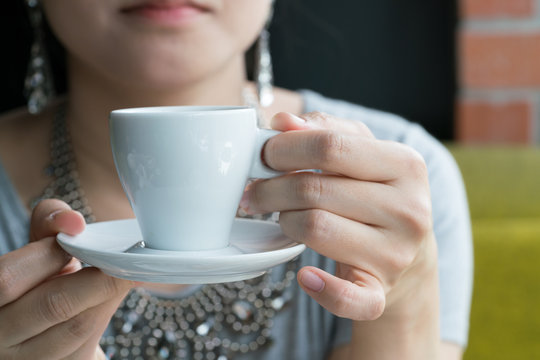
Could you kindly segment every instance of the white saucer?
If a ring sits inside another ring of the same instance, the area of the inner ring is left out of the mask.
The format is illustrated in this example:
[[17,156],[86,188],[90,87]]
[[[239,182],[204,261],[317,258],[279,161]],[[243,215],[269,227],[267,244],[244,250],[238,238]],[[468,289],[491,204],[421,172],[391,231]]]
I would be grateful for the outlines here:
[[223,249],[207,251],[170,251],[131,247],[143,239],[135,219],[90,223],[80,235],[72,236],[60,233],[56,239],[63,249],[85,263],[95,266],[111,276],[138,281],[163,283],[194,284],[228,282],[248,279],[261,275],[270,268],[294,258],[305,250],[305,245],[296,243],[284,236],[278,224],[265,221],[246,219],[235,219],[230,239],[230,246]]

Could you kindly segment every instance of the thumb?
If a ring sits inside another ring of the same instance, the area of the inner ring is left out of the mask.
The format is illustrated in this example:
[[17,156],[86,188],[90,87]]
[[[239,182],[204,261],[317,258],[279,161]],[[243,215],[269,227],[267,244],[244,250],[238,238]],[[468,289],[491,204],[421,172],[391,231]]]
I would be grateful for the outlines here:
[[281,112],[274,115],[271,121],[271,125],[272,129],[284,132],[288,131],[297,130],[305,130],[315,128],[303,118],[287,112]]
[[360,121],[354,121],[337,117],[321,112],[312,112],[303,114],[298,116],[285,112],[278,113],[272,118],[271,125],[273,129],[281,131],[319,129],[319,130],[323,129],[336,131],[347,134],[359,135],[368,138],[375,138],[371,131],[365,124]]
[[301,269],[298,273],[297,278],[302,289],[323,307],[337,316],[359,321],[374,320],[380,317],[384,311],[385,305],[385,294],[382,285],[377,281],[372,281],[364,283],[354,283],[337,277],[315,267],[308,266]]
[[54,236],[60,232],[67,233],[73,235],[77,234],[83,231],[85,226],[85,222],[83,216],[78,212],[71,209],[68,204],[60,200],[54,199],[48,199],[40,202],[34,209],[31,216],[30,233],[30,242],[37,241],[45,237]]

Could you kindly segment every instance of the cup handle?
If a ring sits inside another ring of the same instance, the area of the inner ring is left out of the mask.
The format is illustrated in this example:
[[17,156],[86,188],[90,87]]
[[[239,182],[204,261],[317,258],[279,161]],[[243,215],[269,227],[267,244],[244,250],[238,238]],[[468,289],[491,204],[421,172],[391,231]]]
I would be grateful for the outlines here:
[[257,138],[254,151],[255,156],[254,157],[250,173],[250,178],[260,178],[264,179],[276,177],[285,173],[271,169],[263,163],[262,156],[262,150],[266,142],[272,137],[276,135],[281,133],[280,131],[265,129],[257,128]]

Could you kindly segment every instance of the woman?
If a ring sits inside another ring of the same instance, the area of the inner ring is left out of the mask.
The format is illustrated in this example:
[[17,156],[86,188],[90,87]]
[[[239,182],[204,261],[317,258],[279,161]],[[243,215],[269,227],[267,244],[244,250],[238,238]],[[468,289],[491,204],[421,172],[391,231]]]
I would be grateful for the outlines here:
[[[77,235],[84,229],[84,218],[62,201],[46,199],[29,211],[34,197],[55,197],[47,189],[51,179],[41,172],[59,153],[48,154],[50,130],[56,120],[55,136],[65,143],[64,129],[69,128],[72,150],[65,150],[75,158],[80,181],[74,179],[77,201],[88,202],[92,210],[81,205],[88,219],[100,221],[134,217],[117,178],[110,151],[107,126],[108,112],[117,108],[166,105],[248,105],[255,87],[246,81],[244,53],[263,30],[271,11],[271,0],[119,0],[115,1],[43,0],[42,7],[48,21],[67,53],[68,92],[65,97],[34,116],[22,109],[2,116],[0,136],[0,185],[0,358],[102,359],[107,355],[113,358],[215,358],[312,359],[316,358],[417,359],[459,359],[466,340],[471,265],[470,234],[465,196],[459,173],[447,152],[421,129],[395,117],[326,98],[312,92],[274,89],[274,100],[269,107],[259,107],[261,124],[285,132],[268,141],[262,154],[269,167],[285,172],[308,168],[323,169],[320,174],[292,173],[274,179],[254,182],[246,191],[239,210],[250,215],[280,212],[279,223],[285,235],[310,247],[296,262],[275,268],[270,277],[219,287],[160,286],[110,278],[94,268],[83,268],[56,245],[54,238],[59,231]],[[203,292],[235,305],[230,308],[204,311],[197,301]],[[183,312],[172,316],[171,333],[160,327],[168,310]],[[270,103],[263,70],[261,100]],[[29,96],[36,111],[42,98]],[[256,285],[263,280],[271,284],[268,291]],[[255,308],[245,302],[261,300]],[[289,275],[297,271],[297,283]],[[268,65],[262,54],[260,64]]]

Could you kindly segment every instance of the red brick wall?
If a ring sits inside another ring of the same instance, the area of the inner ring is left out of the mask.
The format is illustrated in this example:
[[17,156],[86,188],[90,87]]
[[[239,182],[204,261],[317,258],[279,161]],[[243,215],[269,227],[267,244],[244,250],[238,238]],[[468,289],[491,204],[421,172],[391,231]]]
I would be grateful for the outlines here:
[[466,143],[492,143],[531,144],[540,142],[540,122],[537,115],[540,102],[540,0],[460,0],[461,20],[458,37],[458,66],[460,91],[457,107],[456,134],[458,141]]

